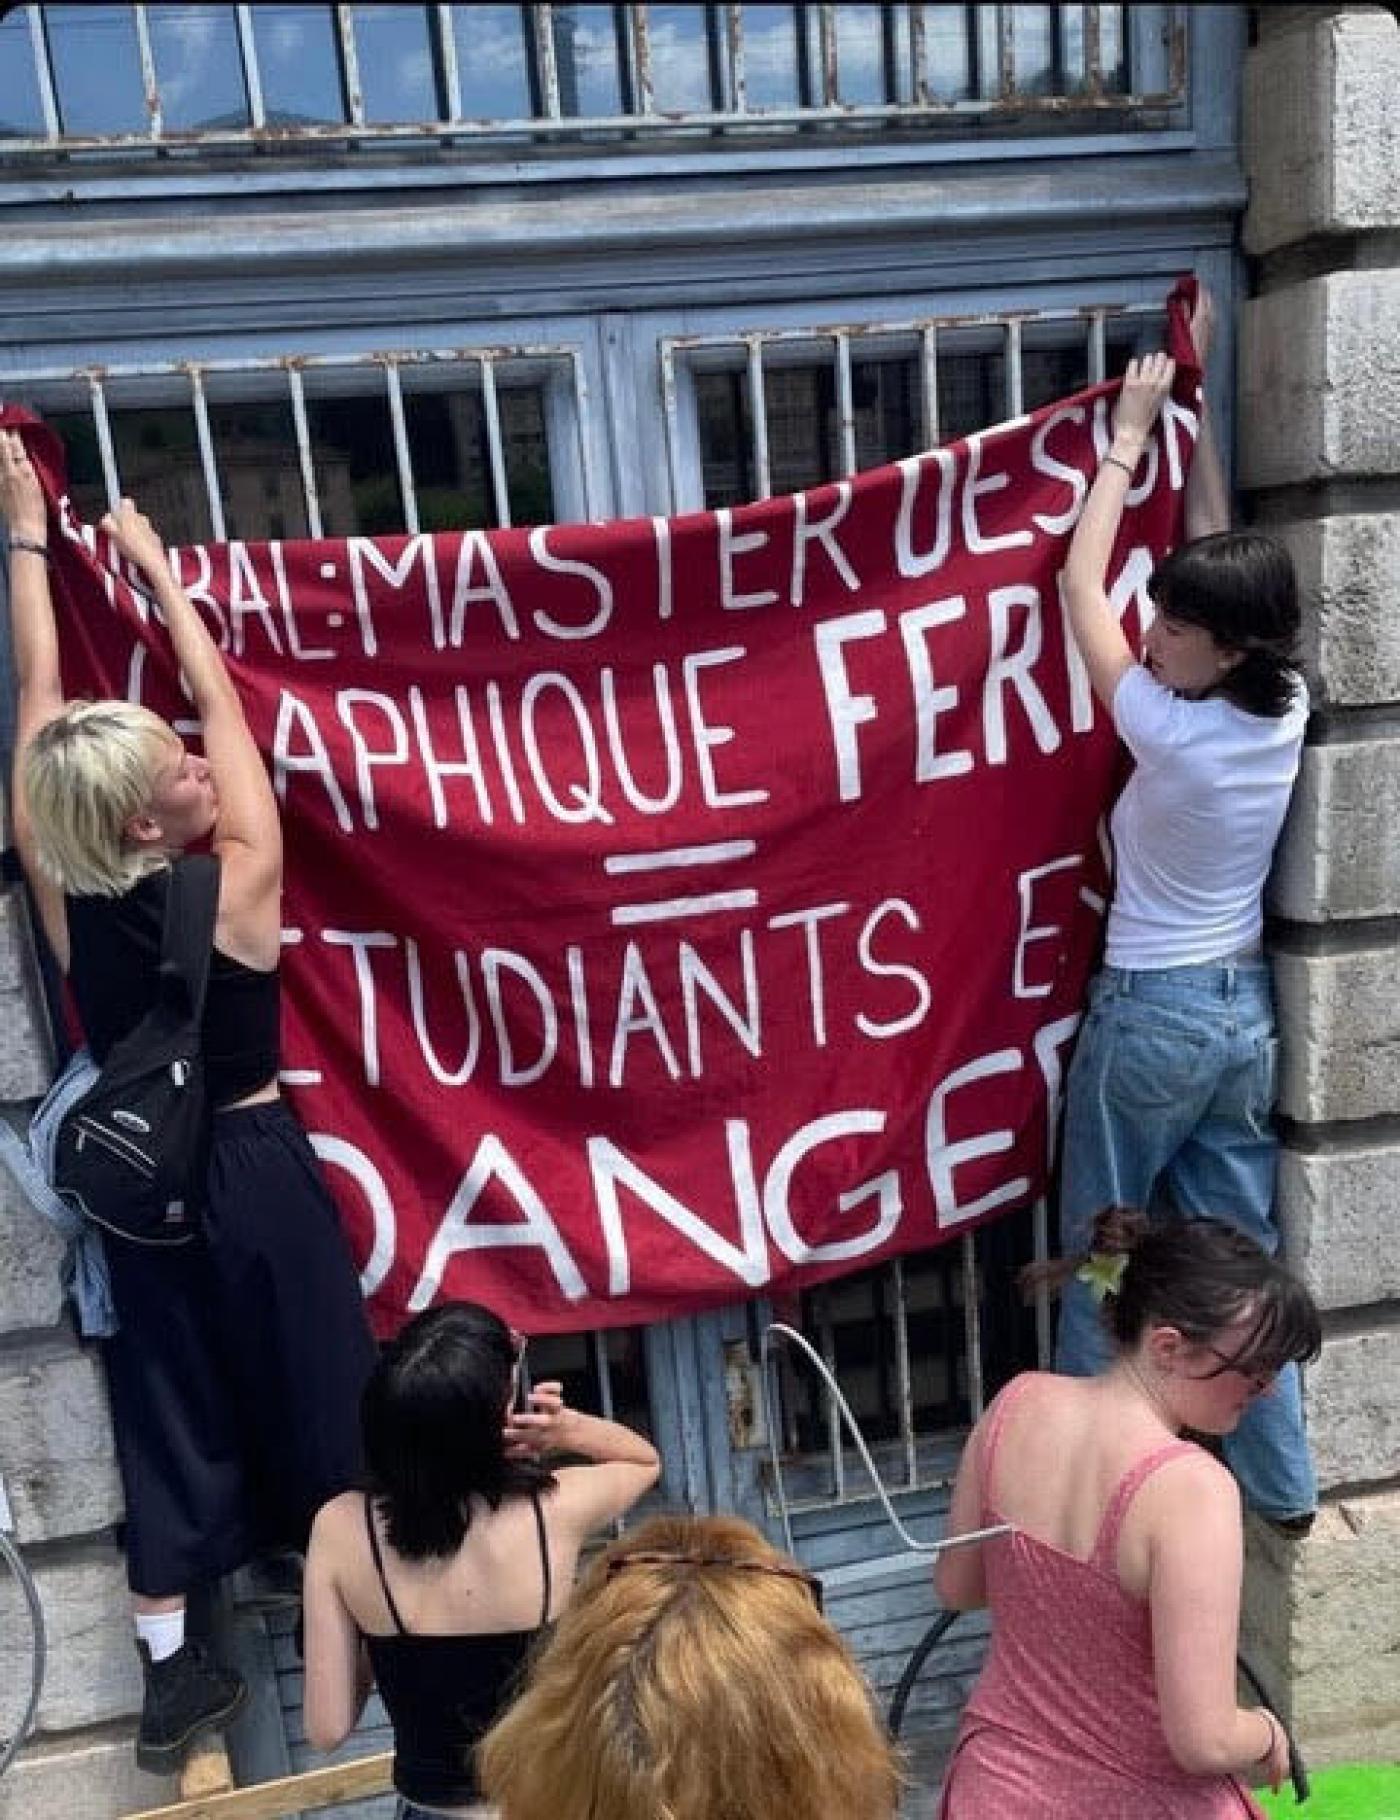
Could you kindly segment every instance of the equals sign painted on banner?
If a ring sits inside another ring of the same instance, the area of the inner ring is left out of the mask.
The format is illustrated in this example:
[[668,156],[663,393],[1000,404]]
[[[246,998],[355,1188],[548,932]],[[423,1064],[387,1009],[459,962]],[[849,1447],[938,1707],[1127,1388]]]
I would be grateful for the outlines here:
[[[753,840],[733,840],[649,852],[605,856],[604,870],[613,877],[681,870],[752,858],[758,848]],[[616,906],[609,912],[613,925],[623,926],[754,908],[759,896],[753,888],[681,896]]]

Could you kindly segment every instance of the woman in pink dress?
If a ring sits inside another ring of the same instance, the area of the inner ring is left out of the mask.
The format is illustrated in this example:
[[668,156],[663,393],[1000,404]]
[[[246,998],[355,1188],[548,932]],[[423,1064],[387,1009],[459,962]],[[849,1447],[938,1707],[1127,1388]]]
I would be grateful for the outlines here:
[[964,1714],[940,1807],[941,1820],[1237,1820],[1261,1814],[1245,1784],[1279,1785],[1289,1770],[1285,1730],[1271,1711],[1237,1705],[1235,1667],[1243,1562],[1240,1493],[1227,1467],[1181,1432],[1225,1436],[1286,1362],[1313,1359],[1321,1343],[1318,1313],[1305,1289],[1249,1238],[1217,1220],[1174,1221],[1150,1228],[1139,1214],[1111,1208],[1096,1222],[1092,1273],[1109,1286],[1104,1303],[1117,1358],[1097,1379],[1025,1373],[1003,1390],[971,1434],[958,1472],[949,1533],[1007,1523],[1009,1533],[941,1555],[935,1574],[939,1597],[950,1609],[990,1608],[993,1633],[987,1662]]

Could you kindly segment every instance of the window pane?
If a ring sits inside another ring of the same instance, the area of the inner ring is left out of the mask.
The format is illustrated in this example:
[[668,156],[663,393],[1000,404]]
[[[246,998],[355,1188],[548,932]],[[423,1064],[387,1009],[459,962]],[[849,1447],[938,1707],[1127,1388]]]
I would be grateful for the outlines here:
[[654,103],[659,111],[705,112],[724,104],[712,87],[711,45],[706,26],[706,8],[702,6],[660,6],[648,8]]
[[862,471],[921,451],[920,381],[917,364],[912,358],[852,363],[852,385],[857,469]]
[[48,5],[44,10],[62,130],[76,136],[142,131],[150,126],[144,103],[139,54],[131,8],[125,5]]
[[308,530],[303,489],[290,403],[285,399],[262,402],[210,402],[209,410],[228,534],[233,539],[276,539],[306,537]]
[[937,370],[940,442],[951,442],[979,429],[1004,420],[1006,416],[1004,355],[1000,352],[949,354],[940,351]]
[[249,116],[233,7],[211,5],[152,5],[147,8],[153,56],[166,129],[188,130],[246,126]]
[[292,126],[342,122],[346,117],[338,48],[329,6],[258,4],[251,9],[266,118],[271,125]]
[[776,496],[797,491],[840,477],[840,460],[836,434],[834,378],[829,366],[765,370],[764,388],[768,433],[771,490]]
[[323,528],[326,536],[369,535],[401,532],[405,527],[405,514],[398,479],[387,400],[377,370],[373,376],[376,390],[349,397],[315,397],[308,386],[307,409]]
[[737,372],[697,373],[695,383],[704,508],[709,509],[740,504],[752,499],[756,493],[751,456],[752,431],[744,377]]
[[593,1414],[602,1414],[606,1408],[595,1343],[601,1339],[605,1355],[613,1418],[647,1434],[652,1428],[645,1370],[644,1329],[623,1327],[599,1335],[577,1334],[530,1337],[526,1358],[532,1384],[555,1378],[563,1382],[566,1405]]
[[1023,408],[1030,411],[1083,389],[1089,382],[1087,341],[1081,336],[1076,340],[1063,341],[1057,345],[1036,346],[1025,345],[1022,352],[1022,386]]
[[601,117],[622,111],[622,89],[614,8],[607,6],[560,6],[554,7],[553,16],[561,111],[564,116]]
[[95,522],[107,511],[108,505],[95,426],[88,411],[59,412],[43,411],[44,420],[63,441],[66,464],[69,494],[75,512],[82,522]]
[[491,5],[475,7],[453,7],[453,28],[457,53],[462,117],[469,119],[523,119],[533,114],[528,75],[529,64],[524,21],[521,7]]
[[[886,9],[877,5],[846,5],[834,7],[836,44],[838,100],[845,105],[859,104],[880,105],[892,98],[889,90],[886,56]],[[811,100],[814,105],[824,105],[818,9],[807,8],[810,53],[816,74]]]
[[746,96],[750,108],[786,109],[799,105],[801,101],[796,8],[789,6],[746,5],[742,15]]
[[199,456],[194,415],[189,407],[123,409],[109,408],[117,465],[123,491],[133,497],[170,543],[207,541],[212,535],[207,492]]
[[[498,523],[485,412],[478,391],[437,392],[412,390],[406,377],[404,387],[405,414],[413,462],[420,523],[424,530],[451,530],[494,526]],[[517,524],[548,523],[556,517],[541,393],[538,388],[499,388],[497,398],[512,520]]]
[[435,121],[440,112],[426,8],[416,6],[358,5],[354,7],[355,40],[366,121],[388,123]]
[[976,91],[973,76],[974,41],[969,34],[967,8],[962,6],[936,5],[925,8],[927,79],[929,93],[934,99],[945,102],[971,98]]
[[1016,6],[1012,10],[1013,82],[1019,94],[1028,96],[1050,94],[1063,86],[1057,79],[1056,37],[1053,19],[1055,9],[1047,5],[1037,6]]
[[44,135],[44,127],[31,43],[28,17],[26,11],[18,10],[0,22],[0,137],[31,137]]

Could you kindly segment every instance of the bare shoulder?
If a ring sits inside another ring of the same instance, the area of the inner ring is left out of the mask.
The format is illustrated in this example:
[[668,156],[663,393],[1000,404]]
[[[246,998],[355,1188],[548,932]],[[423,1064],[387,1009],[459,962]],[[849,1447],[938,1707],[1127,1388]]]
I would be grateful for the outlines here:
[[311,1548],[326,1552],[337,1558],[343,1558],[346,1550],[365,1535],[365,1497],[361,1492],[345,1492],[328,1501],[316,1514],[311,1530]]
[[[1202,1523],[1214,1522],[1237,1527],[1242,1521],[1242,1501],[1238,1483],[1225,1464],[1202,1447],[1194,1445],[1161,1464],[1146,1481],[1134,1502],[1146,1518],[1163,1524],[1170,1534],[1199,1534]],[[1180,1525],[1189,1516],[1189,1528],[1183,1532]]]

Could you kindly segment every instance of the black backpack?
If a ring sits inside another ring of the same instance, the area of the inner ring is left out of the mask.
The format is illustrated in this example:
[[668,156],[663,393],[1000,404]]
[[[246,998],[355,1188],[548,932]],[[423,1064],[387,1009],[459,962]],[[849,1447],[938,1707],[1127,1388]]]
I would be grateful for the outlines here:
[[173,865],[168,887],[155,1003],[138,1025],[112,1047],[96,1081],[65,1116],[55,1135],[53,1186],[91,1220],[121,1238],[150,1245],[179,1245],[195,1238],[204,1198],[209,1129],[201,1028],[218,901],[220,869],[216,857],[184,856]]

